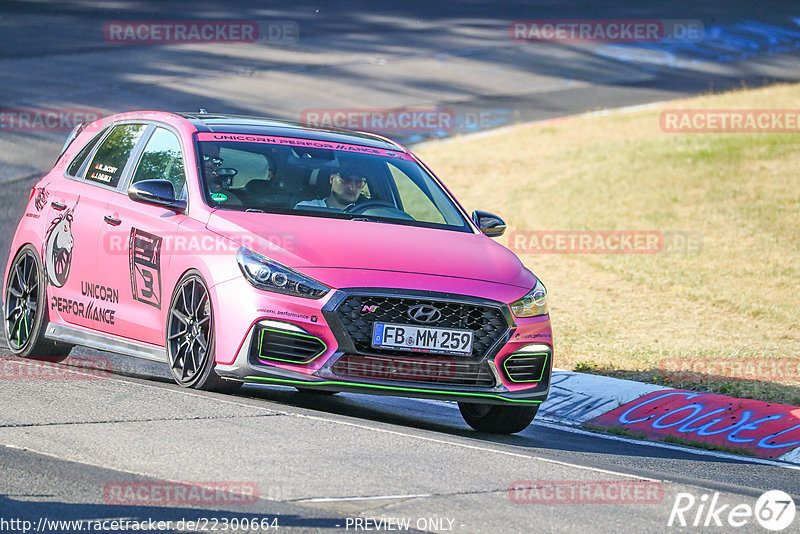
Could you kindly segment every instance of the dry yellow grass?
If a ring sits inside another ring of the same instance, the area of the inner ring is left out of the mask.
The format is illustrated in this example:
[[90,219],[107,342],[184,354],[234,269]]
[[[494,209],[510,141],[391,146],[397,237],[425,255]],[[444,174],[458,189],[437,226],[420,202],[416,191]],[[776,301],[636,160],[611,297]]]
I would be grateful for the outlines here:
[[[528,126],[477,138],[468,138],[423,146],[416,152],[438,173],[468,209],[483,209],[504,216],[511,230],[642,230],[699,232],[704,240],[702,250],[696,254],[592,255],[541,254],[520,256],[526,265],[542,278],[549,290],[558,366],[650,380],[664,378],[659,371],[664,359],[781,359],[800,358],[800,134],[664,133],[658,120],[662,109],[800,109],[800,85],[781,85],[766,88],[710,95],[668,104],[662,108],[598,116],[582,116],[544,125]],[[701,377],[675,385],[800,405],[799,382],[774,384],[768,375],[761,381]]]

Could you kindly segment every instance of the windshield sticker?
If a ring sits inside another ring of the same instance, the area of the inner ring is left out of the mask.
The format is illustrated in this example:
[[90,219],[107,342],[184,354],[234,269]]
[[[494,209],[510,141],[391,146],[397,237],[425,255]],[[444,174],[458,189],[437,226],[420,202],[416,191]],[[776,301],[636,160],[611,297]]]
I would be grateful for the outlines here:
[[222,193],[215,193],[211,195],[211,199],[216,202],[220,202],[221,203],[227,201],[228,199],[227,195],[226,195]]
[[199,142],[236,142],[259,143],[325,149],[382,156],[399,158],[413,161],[412,157],[407,153],[364,146],[315,140],[259,135],[212,133],[203,132],[196,135]]

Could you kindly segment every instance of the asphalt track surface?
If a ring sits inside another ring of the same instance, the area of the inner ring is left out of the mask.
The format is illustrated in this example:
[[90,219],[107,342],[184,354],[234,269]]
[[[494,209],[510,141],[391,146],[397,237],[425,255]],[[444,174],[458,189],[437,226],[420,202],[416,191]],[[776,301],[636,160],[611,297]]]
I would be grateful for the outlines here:
[[[349,394],[321,399],[287,389],[247,386],[236,396],[182,390],[170,382],[166,370],[157,364],[89,350],[75,350],[72,355],[111,362],[111,375],[61,374],[55,379],[0,381],[0,520],[28,519],[37,527],[41,518],[96,520],[119,518],[164,521],[243,517],[276,519],[282,531],[357,531],[355,517],[409,518],[411,527],[436,532],[663,532],[677,494],[719,495],[719,504],[754,504],[762,491],[781,488],[800,502],[800,478],[796,470],[678,448],[664,448],[537,423],[515,437],[476,434],[464,424],[454,404]],[[661,2],[618,3],[431,2],[373,3],[354,0],[333,5],[308,3],[176,2],[153,4],[126,2],[3,2],[0,11],[2,85],[0,107],[54,108],[91,107],[106,113],[135,109],[191,110],[202,107],[212,111],[276,116],[297,120],[307,108],[396,108],[404,106],[448,108],[464,117],[489,117],[448,135],[599,109],[644,103],[735,87],[799,79],[800,55],[791,51],[679,68],[637,64],[598,56],[590,45],[511,43],[507,36],[510,19],[668,18],[701,20],[708,26],[754,20],[788,27],[789,17],[800,15],[798,3]],[[102,26],[109,20],[177,20],[194,18],[292,21],[301,29],[297,43],[251,45],[115,45],[103,41]],[[5,262],[10,238],[34,180],[49,169],[66,134],[62,132],[15,132],[0,130],[2,196],[0,254]],[[535,504],[514,502],[508,485],[520,481],[657,481],[663,483],[663,499],[653,504]],[[219,499],[211,504],[135,502],[121,505],[103,493],[111,485],[131,482],[176,484],[207,481],[245,483],[258,488],[259,499],[244,506]],[[440,131],[394,135],[408,142],[441,136]],[[730,527],[692,527],[696,506],[682,531],[731,531]],[[742,531],[763,530],[753,518]]]

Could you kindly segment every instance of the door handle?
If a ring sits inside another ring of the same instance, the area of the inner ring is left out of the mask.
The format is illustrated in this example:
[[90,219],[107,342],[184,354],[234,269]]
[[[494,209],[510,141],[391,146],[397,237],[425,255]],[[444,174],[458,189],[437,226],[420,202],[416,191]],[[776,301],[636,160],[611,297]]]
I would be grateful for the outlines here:
[[53,201],[52,203],[51,201],[51,207],[55,209],[55,210],[62,211],[67,207],[66,205],[58,202]]
[[122,222],[121,220],[107,215],[105,216],[104,217],[104,221],[108,224],[113,226],[117,226],[121,224]]

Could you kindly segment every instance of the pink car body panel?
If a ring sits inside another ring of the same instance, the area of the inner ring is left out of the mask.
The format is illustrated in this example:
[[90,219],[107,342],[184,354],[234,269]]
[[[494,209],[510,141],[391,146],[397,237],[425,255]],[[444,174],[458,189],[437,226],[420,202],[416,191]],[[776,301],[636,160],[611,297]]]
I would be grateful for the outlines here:
[[[254,326],[264,320],[296,325],[325,344],[326,350],[307,365],[271,362],[275,368],[310,376],[327,364],[340,347],[322,311],[338,288],[387,288],[489,299],[506,305],[519,299],[538,282],[513,253],[479,232],[470,220],[470,232],[308,216],[217,210],[204,202],[193,139],[211,137],[182,116],[157,112],[132,112],[101,119],[82,131],[37,186],[48,191],[44,209],[37,209],[33,194],[13,240],[8,266],[19,248],[31,242],[44,257],[49,223],[60,214],[53,206],[62,204],[72,211],[73,238],[70,274],[64,286],[47,285],[48,316],[51,323],[102,333],[110,339],[127,339],[153,347],[165,347],[165,328],[170,301],[178,280],[190,269],[198,270],[207,283],[215,316],[216,363],[232,366]],[[122,121],[156,123],[178,135],[183,153],[189,202],[184,213],[134,202],[121,193],[64,176],[68,165],[84,145],[105,127]],[[252,287],[243,276],[235,258],[241,245],[331,287],[332,291],[319,300],[277,294]],[[513,318],[508,340],[493,358],[497,367],[518,350],[535,342],[553,346],[549,315],[527,318]],[[140,275],[130,247],[140,238],[147,242],[149,234],[160,237],[158,280],[145,296],[136,294],[134,279]],[[113,321],[76,316],[63,299],[114,309]],[[500,382],[510,393],[530,389],[533,385],[515,383],[500,373]],[[87,298],[89,283],[102,288],[108,299]],[[397,157],[418,161],[398,148]],[[200,251],[189,246],[192,241],[201,242]],[[118,225],[107,224],[105,218],[121,221]]]
[[230,212],[215,212],[208,223],[209,229],[243,244],[242,238],[246,236],[271,236],[273,241],[257,240],[249,244],[251,249],[302,272],[307,268],[372,270],[400,272],[483,281],[505,280],[505,284],[527,290],[535,284],[535,277],[525,269],[514,254],[484,235],[426,228],[379,224],[371,222],[283,215]]

